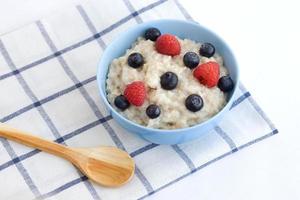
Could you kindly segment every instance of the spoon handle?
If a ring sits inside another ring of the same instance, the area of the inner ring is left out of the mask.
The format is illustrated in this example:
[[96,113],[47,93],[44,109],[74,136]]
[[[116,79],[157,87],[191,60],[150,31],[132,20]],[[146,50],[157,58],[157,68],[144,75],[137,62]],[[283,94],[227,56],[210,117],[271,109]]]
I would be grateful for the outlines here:
[[11,127],[2,123],[0,123],[0,137],[15,141],[15,142],[23,144],[27,146],[33,147],[46,152],[65,158],[71,161],[72,161],[73,156],[72,155],[74,154],[73,150],[63,145],[47,140],[41,138]]

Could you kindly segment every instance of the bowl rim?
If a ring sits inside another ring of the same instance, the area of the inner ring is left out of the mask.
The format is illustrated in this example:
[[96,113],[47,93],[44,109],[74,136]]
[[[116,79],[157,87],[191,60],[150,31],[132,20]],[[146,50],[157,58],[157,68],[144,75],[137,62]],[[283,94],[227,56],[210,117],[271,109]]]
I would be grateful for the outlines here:
[[[162,129],[147,127],[139,124],[128,119],[121,114],[108,102],[107,95],[106,91],[103,92],[101,79],[99,74],[101,70],[103,57],[109,52],[113,45],[111,45],[115,43],[121,38],[119,37],[114,38],[106,48],[101,56],[97,66],[97,72],[96,76],[98,88],[100,92],[100,96],[103,101],[108,108],[111,115],[112,113],[116,115],[127,123],[138,128],[158,133],[175,133],[188,131],[199,128],[199,127],[204,126],[212,122],[222,115],[226,111],[229,106],[231,107],[234,98],[238,88],[240,75],[239,66],[236,58],[232,50],[228,44],[219,36],[217,34],[196,22],[192,21],[173,19],[161,19],[157,20],[153,20],[141,23],[129,28],[121,33],[124,33],[118,35],[125,35],[130,33],[142,26],[148,26],[146,25],[156,26],[151,24],[162,22],[185,23],[191,25],[196,26],[207,32],[212,35],[216,38],[221,41],[222,45],[225,45],[228,50],[231,54],[233,58],[233,62],[235,63],[236,81],[231,97],[228,100],[225,105],[220,111],[210,118],[204,121],[189,127],[180,128],[176,129]],[[109,68],[109,66],[106,67]],[[106,79],[103,80],[106,81]],[[107,73],[106,76],[107,78]],[[146,133],[148,132],[143,132]]]

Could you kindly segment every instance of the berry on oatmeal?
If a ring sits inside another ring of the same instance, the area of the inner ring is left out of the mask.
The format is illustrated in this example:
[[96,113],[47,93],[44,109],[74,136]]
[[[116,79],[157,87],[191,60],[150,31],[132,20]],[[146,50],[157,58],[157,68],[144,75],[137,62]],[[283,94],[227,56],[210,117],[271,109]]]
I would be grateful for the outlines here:
[[144,35],[145,39],[148,40],[148,39],[152,41],[156,41],[157,39],[161,34],[162,33],[158,30],[160,29],[154,28],[151,28],[147,29]]
[[129,55],[127,61],[128,65],[134,68],[138,68],[140,67],[144,64],[144,60],[143,56],[139,53],[133,53]]
[[132,105],[137,106],[142,106],[146,98],[146,89],[144,83],[141,81],[134,81],[126,86],[124,93],[124,95],[126,98]]
[[220,65],[216,62],[210,61],[208,62],[200,65],[194,70],[193,74],[195,78],[199,80],[200,83],[208,87],[209,88],[211,88],[217,85],[219,78],[220,71],[219,66]]
[[193,112],[196,112],[202,109],[203,105],[203,100],[200,95],[194,94],[192,94],[188,96],[185,101],[185,105],[187,109]]
[[199,53],[202,56],[209,58],[213,56],[214,56],[215,52],[215,47],[210,43],[203,43],[200,48]]
[[129,107],[130,105],[129,101],[126,99],[124,95],[120,95],[116,97],[114,101],[115,106],[121,110],[123,111]]
[[149,118],[154,119],[158,117],[159,117],[159,116],[161,112],[159,106],[155,105],[156,104],[152,104],[148,106],[146,110],[146,113]]
[[174,56],[179,55],[181,50],[181,47],[179,42],[175,36],[170,34],[164,34],[157,38],[155,45],[157,52],[158,52],[165,55]]
[[221,77],[218,82],[218,87],[219,87],[221,91],[225,92],[229,92],[230,91],[234,88],[234,84],[230,76],[226,75],[226,76]]
[[198,65],[200,61],[200,59],[198,55],[194,52],[188,52],[184,55],[183,60],[183,61],[185,65],[186,66],[191,69],[192,69],[198,66]]
[[172,72],[167,72],[163,74],[160,78],[160,83],[162,88],[166,90],[170,90],[175,89],[178,83],[178,78],[176,74]]

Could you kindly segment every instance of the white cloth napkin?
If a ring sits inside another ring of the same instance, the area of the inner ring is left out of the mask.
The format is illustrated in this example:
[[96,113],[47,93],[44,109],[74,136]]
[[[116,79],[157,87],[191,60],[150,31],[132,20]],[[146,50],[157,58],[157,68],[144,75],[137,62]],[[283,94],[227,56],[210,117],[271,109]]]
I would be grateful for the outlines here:
[[0,121],[48,139],[74,147],[87,147],[103,145],[110,145],[125,149],[133,156],[136,163],[136,171],[132,181],[120,188],[105,188],[91,182],[70,163],[62,159],[1,138],[0,151],[0,199],[77,199],[142,199],[227,156],[243,148],[276,134],[278,131],[255,102],[248,91],[241,85],[238,94],[231,110],[220,124],[201,138],[188,143],[170,146],[152,144],[126,132],[111,117],[99,98],[95,75],[98,60],[107,44],[120,33],[128,28],[144,21],[165,18],[171,18],[192,20],[190,16],[177,1],[155,0],[132,1],[128,0],[119,1],[94,1],[72,8],[68,8],[64,12],[53,15],[0,37]]

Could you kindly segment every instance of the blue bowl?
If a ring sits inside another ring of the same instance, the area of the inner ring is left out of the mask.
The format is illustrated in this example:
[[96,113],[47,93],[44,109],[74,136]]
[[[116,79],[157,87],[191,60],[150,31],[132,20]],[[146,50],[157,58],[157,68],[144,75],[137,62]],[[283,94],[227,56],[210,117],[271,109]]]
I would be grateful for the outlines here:
[[[205,133],[214,128],[229,110],[231,106],[236,93],[239,79],[239,73],[237,63],[233,54],[229,47],[222,39],[212,32],[201,26],[193,22],[177,20],[159,20],[151,21],[137,25],[129,29],[128,31],[121,34],[106,48],[98,65],[97,80],[100,91],[100,95],[103,101],[110,111],[113,118],[124,128],[130,132],[135,134],[151,142],[159,144],[178,144],[198,138]],[[126,49],[130,48],[133,42],[135,42],[138,37],[143,35],[146,29],[151,27],[156,27],[163,33],[170,33],[182,38],[187,38],[199,42],[210,42],[216,47],[216,51],[224,58],[225,65],[229,71],[231,77],[235,83],[235,87],[228,97],[228,102],[221,111],[207,121],[200,123],[191,127],[171,130],[164,130],[145,127],[127,119],[117,112],[109,103],[106,96],[106,79],[110,64],[112,60],[125,54]]]

